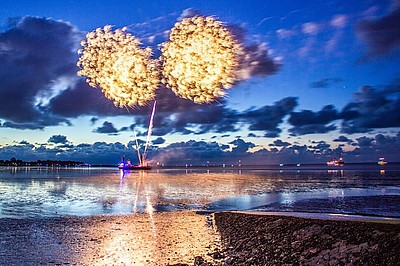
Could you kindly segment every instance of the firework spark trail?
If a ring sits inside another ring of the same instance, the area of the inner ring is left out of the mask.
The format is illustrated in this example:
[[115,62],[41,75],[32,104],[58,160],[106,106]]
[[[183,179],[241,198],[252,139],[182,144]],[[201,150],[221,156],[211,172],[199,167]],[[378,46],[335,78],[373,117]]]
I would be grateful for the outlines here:
[[229,89],[237,79],[239,63],[239,59],[243,53],[243,47],[223,25],[221,22],[215,20],[211,17],[194,16],[190,18],[186,18],[175,24],[174,28],[170,31],[169,41],[163,44],[161,49],[162,53],[161,57],[163,78],[162,81],[167,87],[173,90],[176,95],[193,101],[199,104],[211,102],[220,97],[225,95],[225,89]]
[[155,113],[156,105],[156,100],[153,105],[153,107],[150,119],[148,128],[148,132],[145,146],[143,156],[143,165],[144,165],[146,158],[147,154],[147,150],[150,143],[150,139],[152,134],[153,124],[154,117]]
[[119,107],[123,107],[128,106],[132,107],[138,105],[142,106],[155,98],[155,93],[160,81],[157,60],[151,59],[152,53],[150,48],[141,49],[140,42],[137,38],[126,32],[126,28],[111,31],[111,26],[108,25],[103,28],[99,28],[94,31],[87,34],[85,40],[81,42],[83,49],[79,50],[80,57],[76,65],[80,68],[77,75],[86,76],[89,85],[96,88],[100,87],[106,98],[113,100],[114,104]]
[[137,153],[138,155],[139,165],[144,165],[144,163],[142,163],[142,160],[140,152],[140,147],[138,141],[138,140],[135,129],[133,129],[135,141]]

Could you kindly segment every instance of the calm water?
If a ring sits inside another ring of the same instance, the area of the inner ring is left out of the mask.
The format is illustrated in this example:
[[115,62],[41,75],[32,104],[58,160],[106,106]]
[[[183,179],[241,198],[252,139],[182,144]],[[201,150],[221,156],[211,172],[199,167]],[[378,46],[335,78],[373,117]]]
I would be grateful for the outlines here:
[[393,217],[400,217],[400,168],[397,164],[381,168],[374,166],[360,166],[329,169],[325,166],[313,167],[291,167],[263,169],[258,168],[235,170],[213,168],[154,170],[146,172],[125,172],[111,168],[81,168],[73,169],[0,167],[0,218],[52,217],[69,215],[80,216],[103,214],[118,214],[172,211],[188,209],[204,211],[237,210],[277,211],[358,214]]

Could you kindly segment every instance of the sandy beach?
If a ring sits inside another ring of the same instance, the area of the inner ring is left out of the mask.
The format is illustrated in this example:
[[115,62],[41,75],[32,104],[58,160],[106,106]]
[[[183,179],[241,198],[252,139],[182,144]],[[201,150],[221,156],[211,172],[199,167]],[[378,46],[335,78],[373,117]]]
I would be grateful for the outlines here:
[[112,216],[70,217],[39,219],[0,219],[0,265],[317,265],[397,265],[400,260],[400,223],[319,220],[282,216],[270,216],[255,214],[227,212],[201,215],[191,211],[178,212],[124,215]]

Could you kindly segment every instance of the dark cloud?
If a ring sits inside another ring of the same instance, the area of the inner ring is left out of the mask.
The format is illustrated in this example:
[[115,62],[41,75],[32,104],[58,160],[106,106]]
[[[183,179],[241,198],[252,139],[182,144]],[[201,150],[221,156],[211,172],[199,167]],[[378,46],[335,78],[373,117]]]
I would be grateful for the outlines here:
[[[229,143],[232,147],[214,142],[197,141],[193,140],[183,142],[173,143],[163,148],[155,147],[150,147],[148,157],[152,166],[158,162],[168,165],[183,165],[188,164],[205,165],[208,161],[210,165],[227,164],[236,164],[240,161],[245,165],[288,163],[324,163],[331,158],[341,155],[345,158],[346,162],[376,162],[380,156],[391,162],[397,161],[400,150],[400,131],[395,135],[387,135],[379,134],[374,137],[364,136],[356,139],[355,149],[351,151],[345,151],[340,147],[334,148],[324,141],[312,141],[310,145],[288,145],[284,142],[275,141],[282,148],[261,149],[255,152],[249,152],[249,149],[255,147],[255,144],[241,139],[237,139]],[[126,145],[119,142],[114,143],[96,142],[92,144],[83,143],[76,145],[71,144],[46,146],[45,144],[30,144],[24,140],[17,144],[4,146],[0,150],[0,157],[5,159],[13,157],[27,161],[48,159],[55,160],[70,160],[81,161],[96,164],[117,164],[120,160],[122,155],[136,163],[137,159],[136,145],[133,140]],[[137,140],[143,149],[144,140]]]
[[50,100],[47,110],[52,113],[63,117],[74,118],[84,115],[104,116],[108,116],[129,115],[128,109],[118,108],[113,104],[111,100],[105,98],[101,90],[90,87],[82,78],[75,86],[67,88],[59,94]]
[[331,148],[329,144],[324,141],[320,141],[315,143],[317,145],[312,145],[308,146],[308,150],[309,149],[315,153],[320,154],[324,154],[329,153],[330,149]]
[[311,134],[321,134],[329,132],[337,129],[337,127],[336,126],[332,124],[328,125],[311,124],[307,125],[303,125],[294,127],[288,130],[295,136]]
[[244,46],[244,54],[245,54],[240,63],[240,72],[239,74],[241,79],[247,79],[254,76],[265,76],[274,74],[280,69],[281,65],[279,62],[272,59],[268,56],[268,49],[264,43],[258,44],[252,44]]
[[374,140],[373,138],[363,136],[363,137],[358,138],[356,139],[357,143],[357,145],[361,148],[367,148],[371,147]]
[[45,126],[43,125],[38,125],[38,124],[33,122],[31,123],[17,123],[9,122],[5,122],[1,124],[1,127],[9,128],[20,129],[24,130],[27,129],[35,130],[36,129],[44,129]]
[[117,135],[119,131],[117,130],[111,122],[105,121],[101,127],[96,128],[93,132],[104,134],[115,135]]
[[367,132],[377,128],[381,128],[400,127],[400,84],[396,83],[381,90],[377,90],[369,86],[363,86],[358,92],[354,94],[353,100],[344,107],[341,113],[341,116],[343,120],[341,132],[350,134]]
[[357,33],[364,39],[369,46],[370,50],[368,55],[369,57],[384,54],[400,47],[400,29],[399,25],[400,17],[400,9],[397,5],[397,8],[387,15],[377,19],[372,20],[363,20],[358,23],[356,29]]
[[2,126],[24,129],[39,129],[49,126],[67,122],[64,117],[47,112],[45,100],[52,96],[51,87],[61,85],[75,77],[76,69],[75,63],[77,58],[74,49],[78,43],[81,35],[70,24],[45,18],[29,17],[14,19],[4,32],[0,32],[0,45],[1,49],[0,58],[0,106],[0,116],[8,122]]
[[291,112],[290,117],[288,120],[289,123],[295,127],[289,129],[289,133],[290,132],[295,135],[300,135],[321,133],[325,133],[336,129],[336,126],[330,123],[340,118],[337,111],[333,105],[326,105],[322,110],[318,112],[314,112],[310,110],[304,110],[300,112]]
[[92,117],[90,120],[90,121],[92,125],[96,123],[98,120],[98,118],[96,117]]
[[250,142],[246,142],[243,140],[239,138],[229,143],[234,145],[234,148],[232,149],[232,153],[237,153],[244,154],[250,150],[248,149],[255,147],[255,144],[254,144]]
[[336,142],[343,142],[352,143],[353,141],[347,137],[342,135],[337,138],[332,141]]
[[160,137],[156,138],[156,139],[152,141],[152,145],[153,144],[157,145],[165,143],[165,139],[161,137]]
[[178,165],[191,164],[206,164],[207,161],[213,163],[221,158],[224,158],[224,149],[228,147],[222,146],[216,142],[209,142],[199,141],[189,140],[191,141],[174,143],[166,147],[155,151],[151,154],[149,154],[149,158],[153,158],[153,161],[159,161],[171,165],[180,164]]
[[260,43],[254,42],[254,38],[248,41],[249,37],[247,33],[245,28],[237,25],[230,24],[226,26],[232,34],[243,46],[243,55],[241,58],[239,68],[239,77],[242,81],[250,78],[254,76],[266,76],[274,74],[280,70],[281,64],[280,62],[269,57],[269,50],[266,43]]
[[290,146],[291,144],[292,143],[281,141],[283,140],[278,139],[276,140],[271,144],[269,146],[284,147]]
[[343,82],[343,80],[338,78],[326,78],[312,83],[311,86],[313,88],[327,88],[338,83]]
[[356,139],[356,143],[355,147],[358,147],[353,151],[351,152],[351,156],[355,158],[360,161],[376,162],[379,157],[385,157],[389,161],[397,161],[398,155],[400,152],[400,132],[393,136],[380,134],[379,134],[374,137],[368,137],[364,136]]
[[281,131],[279,125],[283,122],[283,118],[289,114],[297,105],[297,98],[293,97],[288,97],[276,102],[271,106],[266,106],[256,109],[250,109],[240,114],[240,118],[246,123],[249,124],[249,129],[256,131],[264,131],[266,137],[277,137]]
[[50,137],[48,141],[50,143],[60,144],[64,144],[68,143],[67,138],[66,136],[60,135],[54,135]]

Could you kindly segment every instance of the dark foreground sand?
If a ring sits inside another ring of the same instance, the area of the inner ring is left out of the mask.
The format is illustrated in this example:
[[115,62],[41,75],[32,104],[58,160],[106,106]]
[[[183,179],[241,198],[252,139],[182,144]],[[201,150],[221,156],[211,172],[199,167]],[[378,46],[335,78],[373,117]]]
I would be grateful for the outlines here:
[[116,216],[72,217],[45,219],[0,219],[0,265],[317,265],[400,265],[400,224],[387,223],[317,220],[279,216],[269,216],[227,212],[214,214],[214,227],[210,215],[201,215],[188,211],[183,212],[142,214]]
[[400,265],[400,224],[389,223],[345,221],[319,220],[280,216],[253,215],[240,213],[216,213],[215,218],[215,223],[222,236],[222,240],[225,245],[225,263],[231,265]]

